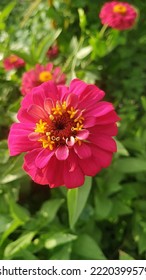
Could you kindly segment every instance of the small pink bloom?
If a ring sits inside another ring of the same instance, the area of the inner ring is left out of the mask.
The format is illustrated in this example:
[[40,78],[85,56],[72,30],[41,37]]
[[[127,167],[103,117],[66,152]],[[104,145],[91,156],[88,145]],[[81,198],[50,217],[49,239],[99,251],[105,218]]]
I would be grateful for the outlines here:
[[23,168],[31,177],[35,182],[44,185],[48,184],[52,188],[64,185],[68,188],[74,188],[83,185],[85,176],[95,176],[101,169],[109,166],[111,162],[113,153],[116,152],[116,144],[113,138],[117,133],[117,128],[116,123],[119,119],[112,104],[105,101],[101,101],[105,94],[104,92],[94,85],[88,84],[78,79],[73,79],[68,88],[66,85],[58,86],[51,81],[43,84],[35,88],[27,95],[23,99],[22,104],[17,116],[20,123],[14,123],[10,130],[8,141],[11,156],[26,152]]
[[4,59],[3,64],[6,71],[8,71],[16,68],[20,68],[25,66],[25,61],[21,58],[16,55],[13,54],[8,57]]
[[99,16],[101,20],[102,24],[106,25],[115,29],[122,30],[130,29],[131,28],[135,25],[137,17],[138,17],[138,13],[135,7],[126,2],[115,1],[111,1],[104,4],[100,12]]
[[47,52],[47,55],[49,59],[52,59],[58,56],[59,50],[58,45],[53,45],[55,46],[50,47]]
[[40,85],[44,82],[52,80],[56,84],[58,85],[65,84],[66,80],[66,75],[63,73],[62,72],[60,67],[55,67],[54,68],[53,63],[48,63],[48,64],[44,66],[44,65],[37,64],[34,69],[32,69],[28,71],[23,74],[22,79],[21,91],[23,95],[25,95],[29,93],[33,88]]

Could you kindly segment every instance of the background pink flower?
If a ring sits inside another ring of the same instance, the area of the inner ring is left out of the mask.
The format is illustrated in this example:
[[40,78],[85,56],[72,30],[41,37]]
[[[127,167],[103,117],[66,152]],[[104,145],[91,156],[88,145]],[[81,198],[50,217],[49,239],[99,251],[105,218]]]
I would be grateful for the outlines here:
[[55,46],[50,47],[47,52],[47,55],[49,59],[52,59],[56,57],[57,55],[58,57],[59,49],[58,45],[53,45]]
[[131,28],[132,28],[136,21],[138,14],[137,10],[131,5],[126,2],[112,1],[104,4],[100,12],[99,16],[101,20],[102,24],[106,25],[113,28],[120,30],[125,30]]
[[68,188],[74,188],[83,185],[85,176],[95,176],[101,169],[109,166],[111,162],[113,153],[116,152],[116,144],[112,137],[117,134],[117,128],[116,123],[119,119],[112,104],[101,100],[104,96],[104,92],[94,85],[87,84],[79,79],[74,79],[71,83],[69,87],[63,86],[57,86],[52,82],[47,82],[33,89],[30,94],[26,95],[22,102],[22,105],[18,113],[18,117],[19,123],[14,123],[11,128],[8,140],[9,149],[12,156],[25,152],[24,164],[23,168],[31,177],[35,182],[44,185],[48,184],[52,188],[64,185]]
[[8,71],[16,68],[20,68],[24,66],[25,66],[25,61],[21,58],[16,55],[13,54],[8,57],[4,59],[3,64],[6,71]]
[[66,80],[66,75],[63,73],[62,72],[60,67],[55,67],[54,68],[53,63],[48,63],[48,64],[44,66],[44,65],[37,64],[34,69],[32,69],[28,71],[23,74],[22,79],[21,91],[23,95],[25,95],[30,92],[33,88],[40,85],[44,82],[52,80],[54,82],[58,85],[61,84],[65,84]]

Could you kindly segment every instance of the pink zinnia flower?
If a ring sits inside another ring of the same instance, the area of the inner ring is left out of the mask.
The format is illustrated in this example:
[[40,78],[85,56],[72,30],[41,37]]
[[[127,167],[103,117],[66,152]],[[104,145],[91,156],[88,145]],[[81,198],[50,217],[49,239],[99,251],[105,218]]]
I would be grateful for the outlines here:
[[59,50],[58,45],[53,45],[55,46],[50,47],[47,52],[47,55],[49,59],[56,58],[54,57],[58,56]]
[[21,58],[16,55],[13,54],[8,57],[4,59],[3,64],[6,71],[8,71],[16,68],[20,68],[25,66],[25,61]]
[[48,63],[46,66],[38,64],[35,67],[35,68],[28,71],[23,74],[22,78],[22,82],[21,91],[23,95],[25,95],[30,92],[33,88],[40,85],[44,82],[52,80],[53,81],[58,85],[65,84],[66,80],[66,75],[63,73],[62,72],[60,67],[56,67],[56,69],[53,65],[53,63]]
[[100,14],[99,16],[101,20],[102,24],[106,25],[113,28],[120,30],[125,30],[133,27],[136,22],[137,16],[138,18],[138,13],[135,7],[134,7],[126,2],[112,1],[104,4],[100,12]]
[[105,101],[101,101],[105,94],[104,92],[94,85],[87,84],[79,79],[74,79],[71,83],[69,87],[65,86],[57,86],[52,82],[47,82],[35,88],[23,99],[21,108],[18,113],[18,117],[19,123],[14,123],[11,128],[8,141],[11,156],[26,152],[23,168],[31,177],[35,182],[44,185],[48,184],[52,188],[64,185],[68,188],[74,188],[83,185],[85,176],[95,176],[101,169],[109,166],[111,162],[113,153],[116,152],[116,144],[112,136],[117,135],[117,128],[116,123],[119,119],[112,104]]

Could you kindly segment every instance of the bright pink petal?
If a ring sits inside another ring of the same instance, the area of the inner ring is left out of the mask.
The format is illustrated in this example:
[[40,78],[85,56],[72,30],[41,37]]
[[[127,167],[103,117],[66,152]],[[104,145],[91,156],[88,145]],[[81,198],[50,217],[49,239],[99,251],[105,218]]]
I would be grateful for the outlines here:
[[65,161],[63,161],[57,160],[56,156],[52,156],[52,157],[49,161],[45,168],[43,170],[43,175],[46,179],[47,178],[50,188],[60,187],[60,186],[64,185],[64,180],[63,176],[64,172],[64,165]]
[[67,86],[63,85],[59,85],[57,86],[58,90],[58,95],[60,96],[60,100],[61,102],[66,101],[66,99],[69,93],[69,88]]
[[66,100],[67,106],[70,106],[76,108],[78,104],[78,96],[74,94],[69,94]]
[[101,135],[97,135],[97,137],[93,136],[95,135],[90,135],[88,139],[90,140],[88,141],[92,141],[91,142],[104,150],[106,150],[112,152],[116,152],[117,150],[116,142],[109,136],[102,134]]
[[80,167],[81,166],[77,166],[72,172],[70,170],[69,172],[68,165],[68,161],[69,160],[65,161],[64,174],[64,182],[66,187],[69,188],[74,188],[82,186],[84,183],[84,175]]
[[28,137],[31,131],[28,127],[28,129],[22,124],[16,123],[11,126],[11,127],[8,139],[8,144],[10,152],[11,157],[12,156],[35,149],[35,148],[39,147],[40,144],[37,142],[31,142]]
[[27,153],[24,158],[24,163],[23,168],[35,182],[42,185],[46,185],[48,184],[48,180],[46,176],[44,176],[44,171],[45,173],[44,169],[40,169],[36,167],[34,163],[35,163],[35,160],[38,155],[42,149],[42,148],[40,149],[36,149],[32,151]]
[[33,104],[35,104],[43,108],[44,103],[45,95],[44,91],[41,86],[39,86],[37,87],[32,89],[31,93],[33,98]]
[[82,144],[80,145],[78,144],[74,145],[74,150],[76,154],[77,154],[80,159],[88,158],[90,157],[92,153],[91,152],[90,146],[89,145],[82,142]]
[[112,104],[108,102],[103,101],[101,102],[97,103],[99,104],[93,104],[95,105],[87,109],[86,110],[84,114],[85,116],[89,116],[91,115],[95,117],[99,117],[104,115],[114,110],[114,108]]
[[94,145],[91,145],[91,148],[93,156],[98,160],[102,168],[106,168],[111,164],[113,153],[108,151],[106,151]]
[[52,106],[53,108],[53,103],[52,99],[48,98],[47,97],[44,101],[44,107],[45,111],[49,114],[51,114]]
[[48,149],[43,149],[37,156],[35,161],[35,165],[39,168],[41,169],[45,167],[48,163],[51,157],[53,156],[54,152],[55,151],[51,151]]
[[79,159],[79,164],[84,174],[88,176],[95,176],[99,171],[100,173],[101,167],[100,162],[94,157],[92,156],[88,159],[89,158],[85,159]]
[[67,146],[65,145],[61,145],[63,146],[59,146],[56,151],[55,154],[58,160],[66,160],[68,158],[69,154],[69,150]]
[[29,115],[34,116],[32,117],[37,119],[35,120],[45,119],[49,116],[48,115],[40,106],[36,105],[31,105],[28,109],[27,111]]
[[78,79],[73,79],[70,84],[69,91],[71,93],[73,93],[79,96],[82,94],[80,93],[83,93],[87,87],[87,84],[84,82]]
[[85,117],[84,124],[84,128],[89,128],[94,126],[95,124],[96,126],[96,119],[93,115],[92,117]]
[[87,129],[83,129],[83,130],[77,132],[77,137],[79,140],[83,140],[87,139],[89,135],[89,131]]
[[37,120],[36,117],[33,116],[28,114],[26,107],[25,109],[22,107],[21,107],[18,112],[17,117],[19,121],[25,124],[27,124],[32,125],[35,129],[35,124]]
[[110,112],[105,115],[101,116],[96,119],[96,123],[97,125],[101,125],[113,123],[119,121],[120,119],[118,116],[115,111],[112,111]]
[[31,132],[28,136],[29,140],[34,141],[38,141],[41,137],[39,133],[35,132]]
[[90,134],[94,134],[95,137],[97,137],[97,135],[104,134],[111,136],[116,136],[118,131],[117,126],[115,123],[110,123],[112,124],[104,125],[99,125],[95,126],[90,129]]
[[44,83],[40,86],[42,86],[45,93],[46,98],[49,98],[53,100],[54,101],[60,100],[60,96],[58,96],[58,91],[57,87],[53,81],[49,81]]
[[49,63],[45,66],[45,70],[50,72],[51,70],[52,72],[53,67],[53,63]]

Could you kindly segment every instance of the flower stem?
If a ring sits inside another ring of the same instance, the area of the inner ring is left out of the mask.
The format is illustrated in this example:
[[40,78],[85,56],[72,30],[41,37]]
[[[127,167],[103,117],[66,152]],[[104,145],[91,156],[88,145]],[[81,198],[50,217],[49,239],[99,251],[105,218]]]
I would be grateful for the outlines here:
[[103,25],[99,33],[99,37],[102,38],[108,26],[107,25]]

